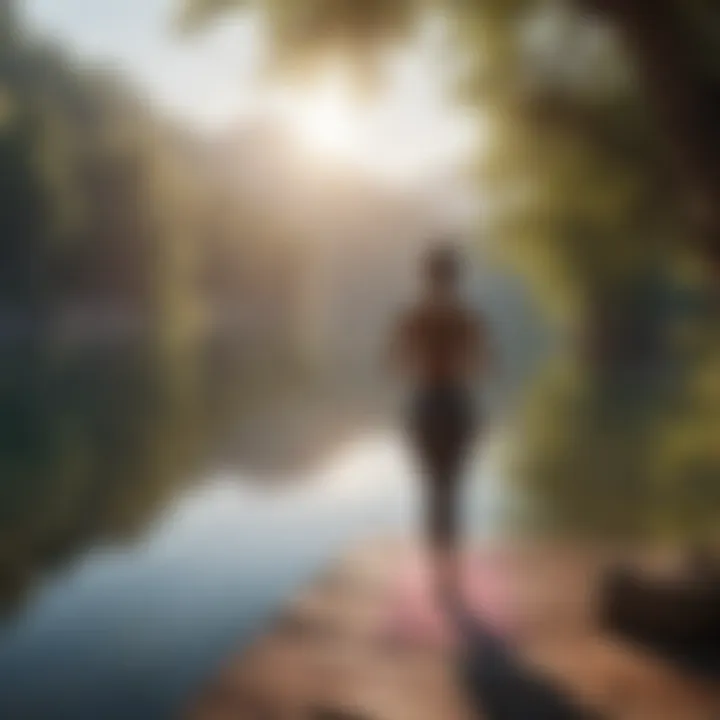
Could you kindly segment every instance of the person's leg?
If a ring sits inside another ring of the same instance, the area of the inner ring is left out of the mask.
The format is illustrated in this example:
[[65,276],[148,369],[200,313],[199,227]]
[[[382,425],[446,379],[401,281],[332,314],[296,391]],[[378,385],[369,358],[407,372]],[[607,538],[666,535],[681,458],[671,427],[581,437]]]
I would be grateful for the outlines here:
[[413,427],[414,443],[422,465],[425,484],[425,533],[430,553],[431,583],[441,605],[447,609],[456,608],[461,599],[461,555],[459,545],[458,491],[460,487],[460,478],[466,450],[472,429],[469,407],[464,396],[445,391],[420,396],[415,408]]
[[428,536],[430,545],[432,582],[439,601],[445,609],[453,609],[461,599],[462,590],[461,555],[459,544],[459,532],[457,488],[459,487],[458,464],[454,458],[436,458],[428,485]]

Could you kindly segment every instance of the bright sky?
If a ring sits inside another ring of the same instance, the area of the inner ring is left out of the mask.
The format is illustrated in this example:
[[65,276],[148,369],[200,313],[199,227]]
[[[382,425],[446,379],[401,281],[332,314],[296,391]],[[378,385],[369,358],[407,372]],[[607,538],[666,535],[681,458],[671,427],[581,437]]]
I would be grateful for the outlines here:
[[220,125],[250,108],[255,92],[253,85],[256,68],[262,52],[262,43],[256,24],[248,18],[238,17],[224,23],[216,30],[187,40],[172,35],[171,16],[179,0],[25,0],[26,13],[34,26],[57,38],[83,58],[106,60],[122,68],[141,86],[149,90],[153,99],[188,120],[201,126]]
[[212,130],[268,109],[285,114],[312,151],[334,154],[351,163],[378,157],[377,170],[398,176],[444,172],[467,154],[478,137],[478,122],[450,105],[442,71],[448,67],[448,54],[443,55],[442,30],[432,25],[414,47],[398,57],[387,92],[377,106],[359,113],[337,73],[322,79],[314,93],[302,96],[287,89],[270,93],[257,79],[264,49],[261,26],[256,17],[236,16],[223,20],[213,29],[191,38],[180,38],[172,34],[171,18],[179,0],[26,0],[26,12],[33,25],[63,42],[83,58],[109,62],[122,68],[162,107],[196,127]]

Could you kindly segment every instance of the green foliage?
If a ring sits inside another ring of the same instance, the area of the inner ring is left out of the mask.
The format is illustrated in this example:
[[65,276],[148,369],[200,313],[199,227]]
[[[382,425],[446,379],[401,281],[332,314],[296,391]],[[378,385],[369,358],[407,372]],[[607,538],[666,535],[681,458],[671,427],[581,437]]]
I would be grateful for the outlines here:
[[260,12],[271,30],[268,72],[289,75],[297,81],[308,78],[329,59],[342,61],[352,68],[361,88],[377,80],[379,69],[379,58],[385,48],[412,32],[423,9],[432,5],[432,0],[363,0],[267,0],[251,2],[247,0],[188,0],[181,5],[180,26],[186,29],[202,27],[210,19],[231,10],[252,10]]
[[199,254],[213,221],[200,207],[205,200],[203,179],[196,172],[193,143],[152,117],[135,93],[113,74],[74,67],[61,52],[36,39],[26,38],[18,27],[11,33],[15,41],[0,48],[0,223],[4,261],[0,269],[0,303],[50,321],[78,303],[93,304],[100,313],[119,308],[143,318],[148,335],[170,344],[188,340],[202,303],[193,274],[187,265],[200,262]]

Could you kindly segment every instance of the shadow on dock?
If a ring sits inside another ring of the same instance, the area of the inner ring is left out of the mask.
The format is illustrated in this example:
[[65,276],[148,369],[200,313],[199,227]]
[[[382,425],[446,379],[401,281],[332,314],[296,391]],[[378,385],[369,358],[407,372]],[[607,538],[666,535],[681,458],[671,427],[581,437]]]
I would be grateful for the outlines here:
[[605,716],[577,705],[557,686],[521,661],[506,642],[494,635],[477,621],[465,616],[460,620],[464,644],[459,660],[459,668],[462,682],[478,716],[492,720],[602,720]]
[[[396,625],[395,606],[400,569],[408,567],[408,552],[403,547],[352,556],[315,579],[275,619],[270,629],[256,642],[229,659],[226,665],[204,688],[186,716],[192,720],[288,720],[394,720],[594,720],[624,718],[631,720],[720,720],[720,689],[712,678],[710,682],[674,665],[645,642],[635,643],[629,632],[618,633],[618,618],[612,613],[604,617],[605,593],[596,594],[598,572],[592,558],[575,573],[557,573],[557,553],[532,555],[516,593],[526,601],[527,608],[517,607],[520,623],[514,630],[494,621],[496,616],[472,596],[469,605],[452,609],[455,628],[446,638],[436,637],[422,618],[416,628],[411,611],[408,624]],[[644,594],[631,608],[643,609],[653,605]],[[655,613],[641,613],[647,623],[661,611],[655,599]],[[409,613],[401,601],[400,612]]]

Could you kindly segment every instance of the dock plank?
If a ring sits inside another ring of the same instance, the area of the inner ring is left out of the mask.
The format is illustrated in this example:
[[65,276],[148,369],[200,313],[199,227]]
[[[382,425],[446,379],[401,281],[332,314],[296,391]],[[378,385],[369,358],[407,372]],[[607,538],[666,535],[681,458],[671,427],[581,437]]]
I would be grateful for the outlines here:
[[[495,720],[477,706],[458,672],[458,646],[464,640],[448,632],[432,602],[421,554],[407,543],[386,543],[362,546],[308,586],[278,616],[270,632],[227,662],[222,672],[202,691],[186,715],[187,720],[291,720],[466,720]],[[562,557],[555,551],[528,550],[472,553],[467,562],[469,604],[486,624],[508,638],[523,663],[581,707],[598,712],[598,716],[621,720],[720,720],[720,687],[692,678],[645,652],[606,636],[595,626],[592,589],[597,563],[579,554]],[[473,594],[474,580],[483,592]]]

